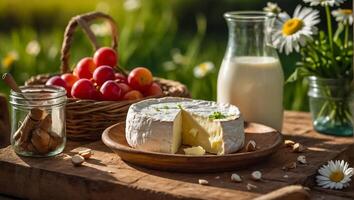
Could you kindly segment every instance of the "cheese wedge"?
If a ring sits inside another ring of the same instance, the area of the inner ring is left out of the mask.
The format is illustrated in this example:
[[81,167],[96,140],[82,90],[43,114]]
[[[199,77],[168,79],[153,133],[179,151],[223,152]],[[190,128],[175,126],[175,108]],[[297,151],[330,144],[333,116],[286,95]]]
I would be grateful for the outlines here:
[[196,147],[184,148],[183,151],[184,151],[186,155],[198,155],[196,156],[204,155],[206,153],[205,149],[200,146],[198,146]]
[[168,153],[176,153],[182,144],[193,146],[199,146],[209,153],[221,155],[231,153],[241,149],[244,143],[244,122],[237,107],[229,104],[219,104],[214,102],[171,97],[145,100],[132,105],[129,109],[126,121],[126,138],[129,145],[135,148],[148,151]]

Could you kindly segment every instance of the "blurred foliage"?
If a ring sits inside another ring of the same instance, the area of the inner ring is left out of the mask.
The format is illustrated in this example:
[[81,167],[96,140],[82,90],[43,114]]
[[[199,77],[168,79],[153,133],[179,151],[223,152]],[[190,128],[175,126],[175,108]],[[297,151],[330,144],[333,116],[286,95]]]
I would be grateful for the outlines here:
[[[65,27],[70,18],[81,13],[97,10],[111,15],[117,22],[119,26],[119,47],[120,65],[127,69],[137,66],[146,66],[151,69],[156,76],[177,80],[187,85],[191,91],[194,98],[216,100],[216,82],[218,70],[226,48],[227,38],[227,28],[222,15],[225,11],[236,10],[259,10],[263,8],[267,1],[263,0],[224,0],[220,1],[206,0],[84,0],[60,0],[33,0],[29,1],[19,0],[1,0],[0,5],[0,56],[1,64],[0,73],[11,72],[19,83],[21,84],[31,76],[43,73],[54,73],[59,72],[61,44]],[[286,109],[301,110],[307,110],[306,82],[296,82],[285,86],[284,104]],[[86,37],[80,29],[75,34],[70,61],[73,67],[80,58],[94,54],[92,48]],[[101,44],[108,46],[110,42],[109,32],[105,23],[98,21],[93,26]],[[286,56],[280,55],[286,78],[295,69],[295,62],[299,59],[299,55]],[[195,66],[206,61],[214,62],[215,68],[203,77],[196,78],[193,73]],[[288,8],[291,13],[298,2],[277,0],[280,6]],[[9,92],[4,84],[0,81],[0,92]]]

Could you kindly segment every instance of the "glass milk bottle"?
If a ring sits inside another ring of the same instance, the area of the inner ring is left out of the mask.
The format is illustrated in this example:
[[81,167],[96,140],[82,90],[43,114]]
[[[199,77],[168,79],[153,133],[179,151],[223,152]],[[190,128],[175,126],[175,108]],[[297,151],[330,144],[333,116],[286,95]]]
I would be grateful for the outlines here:
[[228,12],[224,14],[229,30],[229,37],[227,49],[218,75],[217,98],[219,103],[230,103],[238,106],[245,120],[251,122],[261,123],[274,128],[280,131],[282,127],[283,117],[283,93],[284,77],[281,65],[276,51],[270,44],[271,30],[275,17],[273,14],[264,12],[250,11],[242,11],[238,12]]

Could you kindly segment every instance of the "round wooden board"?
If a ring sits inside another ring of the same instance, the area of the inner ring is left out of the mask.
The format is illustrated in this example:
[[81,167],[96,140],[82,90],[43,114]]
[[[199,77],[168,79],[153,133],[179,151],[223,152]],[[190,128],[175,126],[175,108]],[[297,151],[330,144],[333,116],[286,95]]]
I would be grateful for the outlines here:
[[258,150],[253,152],[247,152],[243,149],[235,153],[226,155],[215,155],[193,156],[189,156],[182,154],[172,154],[152,152],[135,149],[129,146],[125,137],[125,123],[118,123],[106,129],[103,133],[102,140],[109,148],[120,156],[123,161],[137,165],[153,169],[167,171],[193,173],[212,172],[229,171],[249,166],[250,165],[261,161],[269,157],[280,148],[283,141],[281,134],[272,128],[260,124],[252,123],[245,123],[245,145],[249,140],[253,140],[257,143]]

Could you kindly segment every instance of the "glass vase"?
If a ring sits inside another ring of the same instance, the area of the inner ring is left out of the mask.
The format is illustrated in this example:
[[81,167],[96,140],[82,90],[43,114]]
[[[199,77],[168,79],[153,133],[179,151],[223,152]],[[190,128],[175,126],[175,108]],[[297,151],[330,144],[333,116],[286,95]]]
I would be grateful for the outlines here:
[[309,79],[309,93],[308,91],[310,110],[312,115],[313,123],[315,130],[321,133],[338,136],[353,136],[353,129],[351,119],[352,118],[349,104],[350,102],[350,82],[343,79],[328,79],[312,76]]

